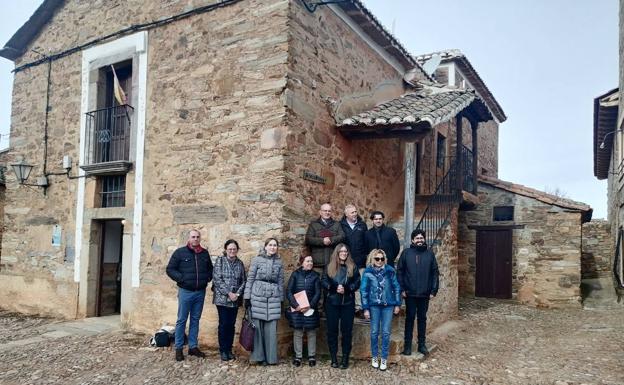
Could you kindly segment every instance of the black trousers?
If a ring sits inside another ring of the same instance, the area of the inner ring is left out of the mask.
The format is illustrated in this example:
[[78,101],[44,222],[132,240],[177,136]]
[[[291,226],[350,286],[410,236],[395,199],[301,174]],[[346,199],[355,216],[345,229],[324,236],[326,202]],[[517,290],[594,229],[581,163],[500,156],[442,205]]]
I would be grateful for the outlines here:
[[328,348],[333,358],[336,357],[338,349],[338,333],[340,329],[341,336],[342,354],[344,356],[349,356],[352,346],[352,333],[355,310],[355,306],[354,302],[349,305],[332,305],[326,302],[325,308],[327,323],[327,338]]
[[231,352],[235,333],[235,327],[238,309],[238,307],[217,306],[218,316],[219,317],[218,332],[219,352]]
[[406,310],[406,314],[404,338],[405,342],[411,344],[413,337],[414,321],[417,317],[417,333],[418,343],[424,343],[426,338],[426,330],[427,314],[429,303],[429,297],[405,297]]

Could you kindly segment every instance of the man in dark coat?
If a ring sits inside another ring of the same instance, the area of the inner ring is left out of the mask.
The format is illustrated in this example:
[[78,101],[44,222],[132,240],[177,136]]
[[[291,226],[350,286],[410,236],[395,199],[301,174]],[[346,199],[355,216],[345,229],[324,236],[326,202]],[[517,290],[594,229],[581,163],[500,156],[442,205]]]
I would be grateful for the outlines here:
[[[366,265],[367,251],[367,246],[365,236],[367,230],[367,226],[364,220],[358,215],[358,211],[356,206],[352,204],[349,204],[345,206],[343,219],[341,219],[340,223],[345,234],[345,243],[349,248],[352,257],[361,275]],[[360,315],[361,309],[361,299],[360,292],[357,290],[355,297],[356,315]]]
[[386,253],[387,263],[394,268],[394,262],[400,251],[400,243],[395,229],[386,226],[384,223],[385,216],[383,212],[379,211],[372,211],[370,218],[374,225],[368,230],[365,235],[367,247],[367,254],[374,249],[381,249]]
[[417,229],[411,232],[411,246],[403,251],[397,265],[398,279],[402,290],[402,295],[405,299],[406,309],[406,315],[404,337],[404,346],[403,355],[411,355],[414,323],[415,317],[417,317],[418,351],[424,355],[429,353],[425,343],[426,338],[426,317],[430,299],[437,295],[439,284],[439,274],[437,261],[433,252],[429,250],[425,240],[425,231]]
[[336,245],[344,241],[345,235],[340,224],[332,219],[332,206],[328,203],[324,203],[319,210],[319,218],[310,223],[305,238],[305,244],[309,247],[313,260],[314,266],[320,274],[323,268],[327,264]]
[[188,342],[189,346],[188,354],[202,358],[206,356],[198,347],[199,321],[202,313],[205,297],[207,284],[212,280],[213,272],[213,266],[208,251],[200,245],[201,236],[198,230],[193,229],[189,233],[187,244],[174,252],[171,257],[166,269],[167,275],[178,284],[178,310],[175,331],[175,339],[176,361],[184,360],[183,350],[184,337],[187,319],[190,315]]

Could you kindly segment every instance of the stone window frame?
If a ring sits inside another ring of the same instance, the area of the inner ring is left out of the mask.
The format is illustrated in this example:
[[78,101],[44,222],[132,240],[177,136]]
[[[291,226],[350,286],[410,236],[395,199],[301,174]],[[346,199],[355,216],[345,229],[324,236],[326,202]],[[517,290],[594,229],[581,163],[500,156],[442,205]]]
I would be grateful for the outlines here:
[[[515,207],[512,205],[500,205],[496,206],[492,206],[492,221],[495,222],[512,222],[514,219],[515,211]],[[509,216],[509,212],[505,213],[498,213],[499,217],[500,215],[507,214],[504,218],[508,218],[510,217],[512,219],[497,219],[497,209],[500,211],[505,210],[509,210],[510,208],[511,214]]]
[[[132,225],[132,239],[130,256],[131,260],[131,287],[139,287],[140,281],[140,259],[143,203],[142,191],[146,120],[147,78],[148,46],[148,31],[141,31],[124,37],[86,49],[82,53],[80,130],[79,165],[85,164],[86,130],[86,113],[94,109],[97,104],[97,84],[93,83],[97,78],[100,68],[112,64],[131,59],[133,64],[133,87],[131,104],[135,106],[134,120],[135,124],[132,128],[130,158],[133,163],[134,181],[126,180],[126,187],[132,183],[134,190],[134,196],[126,199],[132,199],[134,203],[131,219]],[[78,186],[77,192],[75,241],[74,282],[81,282],[81,276],[81,256],[84,247],[83,242],[83,228],[89,228],[85,224],[85,191],[86,182],[84,177],[77,179]],[[79,167],[78,172],[80,176],[85,176],[86,172]]]

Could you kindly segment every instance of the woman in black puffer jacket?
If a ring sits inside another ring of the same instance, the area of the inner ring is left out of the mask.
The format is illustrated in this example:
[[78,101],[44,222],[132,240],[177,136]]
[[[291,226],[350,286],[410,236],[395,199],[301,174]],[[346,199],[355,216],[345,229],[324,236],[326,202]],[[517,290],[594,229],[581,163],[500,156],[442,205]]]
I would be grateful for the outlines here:
[[[301,267],[292,273],[289,280],[287,290],[287,297],[290,303],[290,307],[286,313],[290,325],[294,330],[293,339],[295,355],[292,365],[301,366],[303,343],[303,334],[307,331],[308,351],[308,361],[310,366],[315,366],[316,362],[315,358],[316,342],[316,330],[319,326],[319,315],[317,310],[317,306],[321,295],[320,277],[318,273],[312,270],[313,266],[313,257],[304,255],[298,259]],[[309,305],[301,304],[295,299],[295,294],[305,290]],[[312,311],[312,314],[305,313]]]

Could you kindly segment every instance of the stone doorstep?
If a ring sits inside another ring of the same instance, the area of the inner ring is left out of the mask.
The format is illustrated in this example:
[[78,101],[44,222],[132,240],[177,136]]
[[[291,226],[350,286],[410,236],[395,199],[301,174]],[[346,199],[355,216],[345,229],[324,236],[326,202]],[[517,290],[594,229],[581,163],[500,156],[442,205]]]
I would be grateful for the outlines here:
[[37,343],[46,343],[47,340],[62,338],[75,335],[82,336],[89,336],[121,330],[120,316],[109,316],[107,317],[98,317],[88,318],[81,320],[55,323],[41,326],[40,330],[44,332],[37,336],[27,338],[8,342],[0,345],[0,352],[14,347]]

